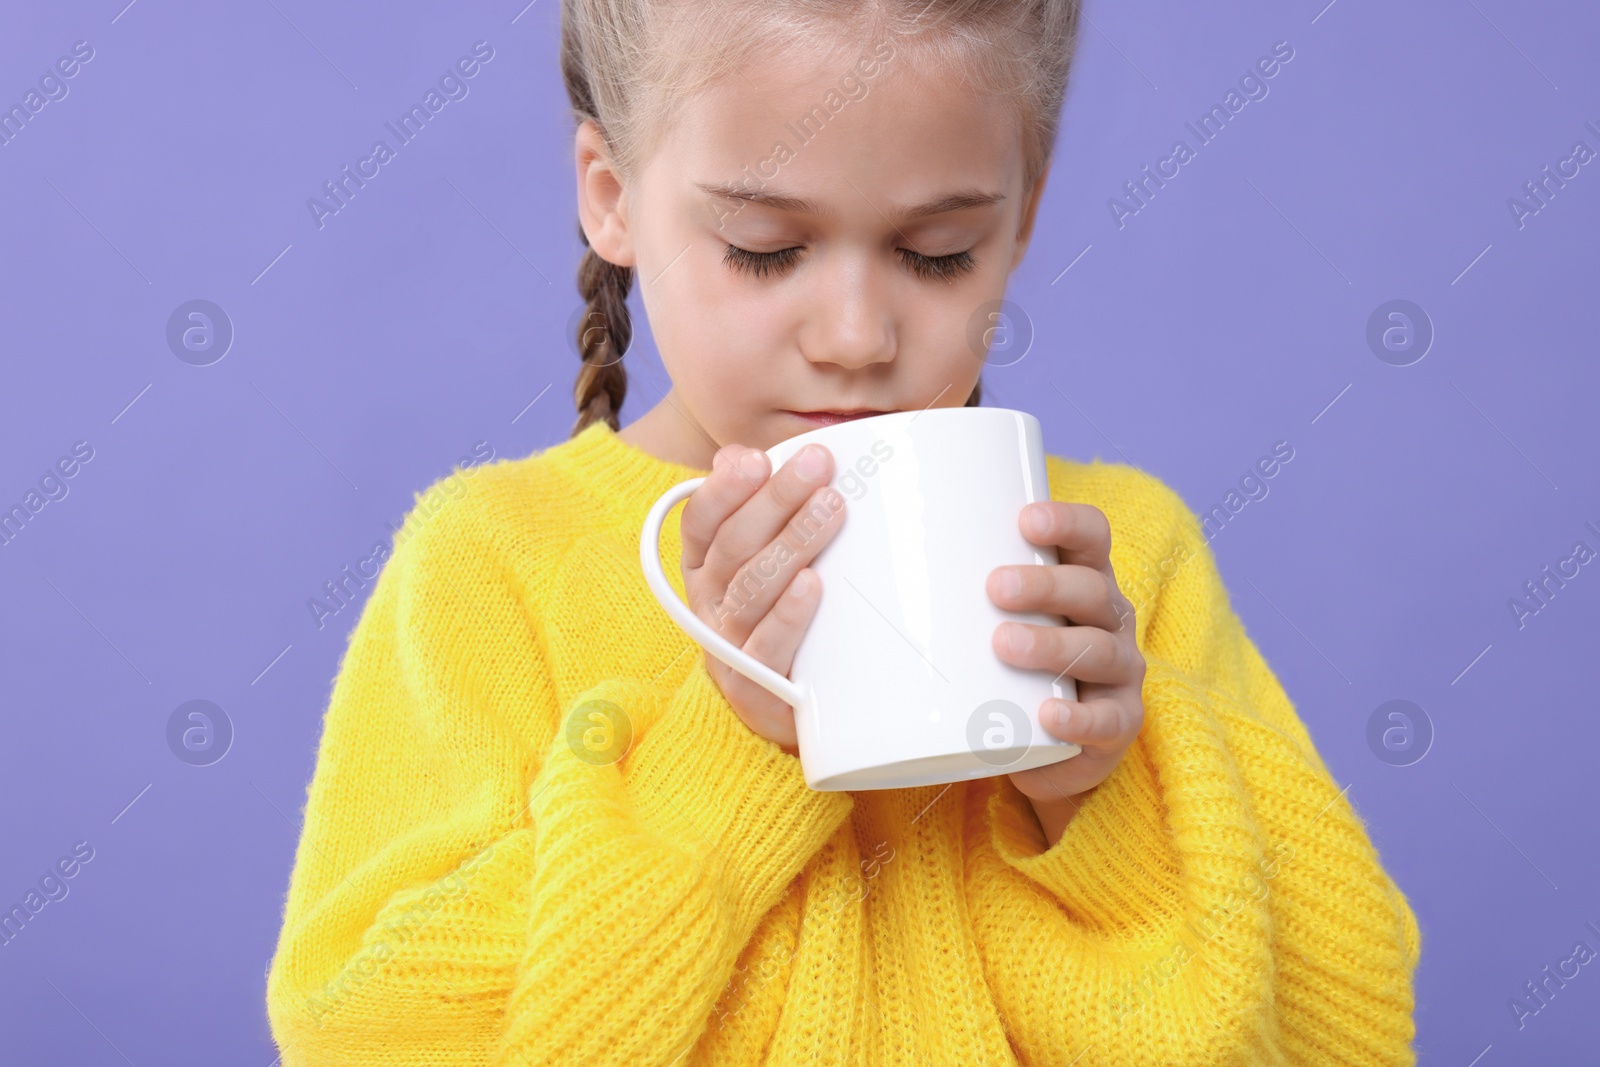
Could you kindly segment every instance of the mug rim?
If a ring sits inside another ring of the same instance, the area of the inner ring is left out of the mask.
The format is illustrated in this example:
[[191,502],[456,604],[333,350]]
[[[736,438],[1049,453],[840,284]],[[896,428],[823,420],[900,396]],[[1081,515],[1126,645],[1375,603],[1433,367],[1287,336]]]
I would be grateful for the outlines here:
[[1036,416],[1024,410],[1000,407],[970,407],[962,406],[894,411],[819,427],[800,433],[776,443],[766,450],[770,454],[779,449],[801,448],[819,435],[826,434],[847,427],[858,427],[868,424],[887,425],[896,420],[903,420],[908,423],[922,415],[931,415],[936,418],[948,418],[959,412],[962,418],[973,418],[981,414],[985,417],[1002,415],[1036,420]]

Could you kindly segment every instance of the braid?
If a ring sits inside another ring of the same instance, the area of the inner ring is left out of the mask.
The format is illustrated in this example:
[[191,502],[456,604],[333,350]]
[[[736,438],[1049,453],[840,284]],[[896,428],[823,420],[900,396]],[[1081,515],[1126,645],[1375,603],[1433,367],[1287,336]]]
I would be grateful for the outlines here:
[[631,320],[626,301],[633,279],[633,268],[615,265],[603,259],[591,248],[580,224],[579,233],[586,249],[578,270],[578,288],[586,303],[585,312],[579,324],[577,342],[583,364],[576,379],[575,396],[578,415],[570,434],[574,437],[594,422],[605,420],[614,432],[620,428],[619,417],[627,389],[626,373],[621,361],[631,341]]

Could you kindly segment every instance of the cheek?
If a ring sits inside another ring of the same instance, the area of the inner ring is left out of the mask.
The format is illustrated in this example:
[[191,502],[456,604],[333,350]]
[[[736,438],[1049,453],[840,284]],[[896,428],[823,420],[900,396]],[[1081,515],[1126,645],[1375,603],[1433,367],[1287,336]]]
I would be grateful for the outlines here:
[[[702,316],[680,316],[681,333],[669,339],[657,335],[662,361],[674,391],[683,398],[683,404],[719,440],[742,439],[743,425],[729,426],[725,419],[741,420],[750,411],[767,408],[777,378],[763,371],[772,365],[772,359],[748,341],[748,330],[741,330],[730,340],[719,326],[707,322]],[[658,393],[649,397],[652,404],[660,398]],[[642,386],[642,393],[652,393],[648,386]],[[637,375],[637,362],[629,376]]]
[[937,371],[931,369],[928,373],[933,389],[926,394],[931,396],[949,384],[951,390],[938,400],[941,405],[959,406],[963,404],[984,368],[983,362],[965,345],[965,323],[951,324],[949,338],[957,338],[953,345],[948,339],[941,342],[945,348],[936,364]]
[[958,281],[957,286],[930,285],[901,315],[899,352],[909,378],[925,383],[935,383],[929,396],[950,383],[952,390],[938,401],[941,406],[952,403],[951,397],[959,387],[962,395],[953,403],[962,404],[984,366],[981,339],[985,328],[1005,328],[1004,323],[995,326],[984,314],[1001,295],[983,290],[965,290]]
[[[970,234],[964,239],[952,238],[945,247],[970,249],[975,262],[972,270],[949,279],[913,278],[902,283],[899,323],[902,353],[915,357],[915,378],[938,378],[936,392],[949,382],[952,391],[964,386],[958,404],[963,402],[984,366],[985,338],[1011,329],[1006,315],[995,315],[996,310],[1010,311],[1012,303],[1002,305],[1014,242],[1004,238],[1002,231],[989,231],[973,244]],[[939,400],[941,405],[951,402],[949,394]]]
[[737,382],[712,349],[695,343],[691,340],[686,344],[662,344],[660,351],[663,365],[674,389],[695,405],[704,398],[715,396],[719,391],[725,393],[732,379]]
[[770,351],[791,327],[803,303],[795,289],[773,286],[770,279],[746,277],[723,262],[723,246],[702,236],[677,258],[663,273],[658,266],[655,282],[640,287],[653,336],[664,355],[670,350],[707,349],[725,353],[749,350]]

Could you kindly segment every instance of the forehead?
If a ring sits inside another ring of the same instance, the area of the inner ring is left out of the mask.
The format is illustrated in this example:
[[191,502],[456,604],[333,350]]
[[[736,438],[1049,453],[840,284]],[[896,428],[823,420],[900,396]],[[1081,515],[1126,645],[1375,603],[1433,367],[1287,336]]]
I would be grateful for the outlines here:
[[887,40],[832,54],[796,52],[753,59],[686,101],[660,143],[659,158],[674,180],[694,187],[729,183],[778,189],[801,195],[829,211],[863,197],[914,203],[955,189],[986,188],[1011,193],[1021,174],[1020,112],[1015,102],[999,95],[977,93],[956,71],[921,68],[911,53]]

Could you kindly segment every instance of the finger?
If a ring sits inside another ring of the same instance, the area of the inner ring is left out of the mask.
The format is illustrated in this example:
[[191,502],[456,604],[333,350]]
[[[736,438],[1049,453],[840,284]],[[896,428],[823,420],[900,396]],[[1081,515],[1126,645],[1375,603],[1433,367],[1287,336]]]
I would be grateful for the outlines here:
[[1048,670],[1087,682],[1112,685],[1143,681],[1144,660],[1127,638],[1091,626],[1043,626],[1013,621],[997,624],[992,640],[994,651],[1005,661],[1017,667]]
[[1054,501],[1038,501],[1026,505],[1020,512],[1018,522],[1023,535],[1032,543],[1057,546],[1059,562],[1083,565],[1096,569],[1109,569],[1111,534],[1109,521],[1102,510],[1092,505]]
[[[735,571],[775,538],[817,488],[827,484],[833,473],[832,454],[823,446],[810,444],[789,459],[746,501],[716,531],[702,565],[713,585],[725,586],[731,581]],[[801,522],[792,539],[796,547],[816,531],[813,526]]]
[[778,673],[786,676],[792,666],[794,656],[820,602],[821,594],[821,580],[814,570],[802,567],[794,576],[755,627],[742,646],[746,652]]
[[772,740],[789,753],[797,755],[797,741],[792,708],[765,688],[712,656],[708,651],[705,655],[707,669],[724,695],[735,707],[742,720],[759,734]]
[[700,568],[704,563],[707,552],[722,524],[747,501],[764,484],[768,462],[765,453],[731,442],[719,449],[713,458],[712,472],[687,500],[680,518],[681,564],[686,571]]
[[843,496],[829,485],[813,490],[811,499],[800,508],[796,518],[769,544],[738,568],[726,586],[716,591],[705,603],[712,618],[707,620],[731,640],[741,641],[748,637],[782,596],[800,570],[808,565],[842,527]]
[[1109,774],[1108,759],[1096,747],[1084,746],[1078,755],[1045,766],[1011,774],[1009,778],[1031,801],[1053,805],[1068,804],[1076,811],[1087,798],[1085,794],[1099,784]]
[[1108,696],[1082,701],[1075,701],[1053,698],[1044,701],[1039,712],[1040,723],[1048,733],[1061,740],[1098,748],[1115,749],[1125,748],[1137,735],[1143,724],[1142,703],[1131,707],[1129,701]]
[[1065,616],[1071,623],[1099,627],[1114,633],[1120,630],[1134,609],[1117,587],[1114,577],[1104,571],[1073,564],[1054,565],[1010,565],[995,568],[989,575],[986,590],[999,607],[1014,611],[1034,611]]

